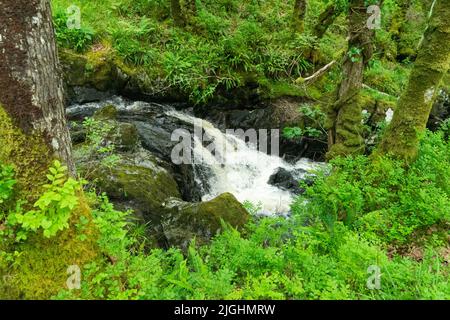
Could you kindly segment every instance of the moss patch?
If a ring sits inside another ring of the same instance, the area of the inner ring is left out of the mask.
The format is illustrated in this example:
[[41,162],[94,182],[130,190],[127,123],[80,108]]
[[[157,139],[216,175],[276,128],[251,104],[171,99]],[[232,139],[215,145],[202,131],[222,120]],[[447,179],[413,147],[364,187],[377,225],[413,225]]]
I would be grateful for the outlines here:
[[170,199],[161,218],[161,222],[164,234],[170,246],[178,246],[184,249],[188,247],[191,240],[196,238],[198,244],[203,244],[210,240],[215,234],[221,230],[223,221],[235,227],[242,227],[249,221],[249,214],[238,200],[231,193],[225,193],[207,202],[195,203],[189,203],[180,201],[176,199]]
[[15,170],[18,183],[18,197],[27,200],[31,203],[36,200],[41,190],[38,186],[43,185],[46,181],[45,175],[51,163],[51,154],[48,149],[45,139],[39,135],[33,134],[26,134],[19,128],[14,125],[10,117],[0,104],[0,162],[12,165]]

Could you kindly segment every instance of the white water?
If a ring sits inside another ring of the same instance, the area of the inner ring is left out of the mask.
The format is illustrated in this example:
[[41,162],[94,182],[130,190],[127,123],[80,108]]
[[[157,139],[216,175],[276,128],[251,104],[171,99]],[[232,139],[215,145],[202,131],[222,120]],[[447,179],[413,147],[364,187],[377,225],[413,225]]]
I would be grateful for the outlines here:
[[[209,122],[174,110],[167,106],[160,106],[164,109],[170,109],[165,113],[170,117],[174,117],[192,125],[193,134],[195,124],[201,123],[201,127],[210,138],[208,144],[212,143],[223,146],[222,160],[220,164],[210,150],[204,147],[199,138],[195,135],[194,154],[194,167],[201,165],[208,168],[211,174],[207,177],[209,188],[209,192],[203,196],[202,200],[208,201],[225,192],[230,192],[241,202],[249,201],[261,208],[260,214],[272,215],[277,214],[287,214],[290,210],[290,206],[295,196],[289,192],[268,184],[269,178],[281,167],[293,173],[297,170],[314,171],[324,165],[307,159],[302,159],[294,164],[290,164],[279,157],[271,155],[258,151],[256,147],[249,145],[235,135],[223,133]],[[120,110],[138,110],[145,107],[148,103],[137,101],[132,102],[116,96],[99,103],[97,102],[78,105],[72,105],[67,111],[74,112],[81,109],[98,109],[109,104],[113,104]],[[296,179],[301,180],[304,174],[297,172]],[[198,182],[202,185],[201,177],[196,177]]]
[[[256,205],[260,206],[262,210],[261,214],[287,214],[290,210],[290,205],[293,200],[293,194],[289,192],[268,184],[270,176],[274,174],[278,168],[283,168],[289,171],[293,171],[301,169],[310,172],[318,168],[322,164],[313,162],[308,159],[302,159],[291,165],[279,157],[271,155],[258,151],[256,147],[249,145],[235,135],[223,133],[208,121],[199,119],[186,114],[171,110],[167,114],[193,125],[201,121],[203,129],[209,137],[208,141],[214,141],[214,145],[220,145],[223,151],[222,161],[218,162],[214,156],[201,142],[199,137],[195,136],[194,155],[194,163],[200,163],[206,166],[211,170],[212,174],[209,178],[210,192],[203,196],[202,200],[207,201],[225,192],[231,192],[240,202],[249,201]],[[297,175],[296,179],[301,179],[303,175]]]

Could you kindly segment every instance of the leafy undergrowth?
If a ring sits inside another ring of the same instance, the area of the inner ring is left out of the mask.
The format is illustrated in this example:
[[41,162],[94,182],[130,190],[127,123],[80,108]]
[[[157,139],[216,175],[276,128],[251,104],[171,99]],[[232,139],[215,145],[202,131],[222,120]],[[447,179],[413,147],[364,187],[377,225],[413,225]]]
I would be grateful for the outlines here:
[[[175,247],[169,250],[149,249],[151,242],[146,226],[133,221],[131,213],[116,210],[106,196],[87,191],[80,209],[76,198],[77,190],[72,179],[66,181],[63,176],[65,169],[56,162],[48,177],[51,183],[35,205],[38,210],[23,213],[22,202],[14,198],[14,173],[10,167],[0,165],[0,234],[1,238],[0,273],[14,272],[14,283],[21,286],[8,286],[2,294],[32,298],[49,298],[51,293],[54,299],[450,299],[449,231],[450,219],[449,181],[450,175],[450,144],[443,130],[436,133],[428,132],[422,141],[418,160],[407,168],[389,159],[349,158],[334,160],[331,176],[318,172],[315,184],[293,204],[291,218],[254,218],[241,233],[224,224],[224,231],[216,236],[209,245],[197,246],[194,239],[186,253]],[[81,289],[65,290],[67,261],[73,262],[76,250],[86,250],[78,265],[81,269]],[[253,212],[256,206],[247,204],[248,211]],[[65,239],[60,247],[53,245]],[[81,210],[90,214],[75,214]]]
[[[255,1],[223,0],[208,0],[196,1],[197,14],[188,18],[184,26],[177,26],[171,16],[170,1],[162,0],[107,0],[93,1],[71,0],[52,0],[57,39],[60,47],[82,52],[90,51],[99,44],[112,49],[114,56],[130,67],[143,70],[149,79],[158,79],[161,90],[177,89],[188,95],[194,103],[208,102],[221,88],[227,90],[241,86],[250,81],[257,81],[269,97],[291,93],[300,94],[302,88],[293,85],[295,80],[309,75],[325,64],[335,59],[340,61],[346,50],[346,19],[342,14],[321,40],[312,35],[319,14],[324,11],[328,3],[321,0],[308,0],[305,33],[297,33],[293,27],[293,1],[277,0]],[[407,76],[402,65],[396,62],[396,43],[388,30],[397,9],[396,1],[390,0],[383,5],[383,29],[378,31],[375,43],[377,51],[375,62],[366,74],[368,84],[378,90],[398,96]],[[404,36],[420,37],[424,27],[422,18]],[[417,16],[421,17],[427,14],[416,5]],[[346,1],[336,3],[337,10],[341,10]],[[330,82],[326,82],[321,91],[329,91]],[[79,12],[81,20],[78,26],[75,20]],[[333,88],[340,81],[330,81]],[[107,18],[99,19],[99,14]]]
[[[255,218],[242,233],[224,225],[225,231],[215,237],[211,244],[197,247],[194,240],[186,254],[175,248],[166,251],[156,249],[145,252],[146,239],[143,230],[128,220],[128,214],[116,211],[104,196],[100,197],[91,194],[94,219],[100,231],[99,245],[106,258],[94,261],[84,266],[80,290],[62,290],[54,299],[73,299],[450,299],[449,235],[450,207],[449,195],[450,157],[448,140],[440,133],[427,133],[422,143],[419,159],[408,169],[390,159],[377,159],[371,162],[365,157],[341,159],[333,163],[334,169],[330,177],[320,173],[315,186],[308,188],[307,196],[299,198],[293,206],[292,218]],[[407,247],[414,250],[406,253]]]

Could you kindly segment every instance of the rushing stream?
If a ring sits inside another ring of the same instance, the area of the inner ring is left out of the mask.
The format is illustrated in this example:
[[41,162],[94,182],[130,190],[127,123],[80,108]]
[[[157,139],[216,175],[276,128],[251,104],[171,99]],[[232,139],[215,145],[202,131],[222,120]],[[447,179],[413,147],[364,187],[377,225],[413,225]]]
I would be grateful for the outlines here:
[[323,165],[307,159],[302,159],[293,164],[287,162],[275,155],[270,155],[260,151],[253,145],[246,142],[235,135],[222,132],[209,122],[195,117],[185,112],[178,111],[171,106],[137,101],[128,101],[118,96],[111,99],[96,103],[89,103],[81,105],[73,105],[68,108],[69,117],[79,117],[90,116],[96,110],[108,104],[115,105],[119,111],[119,120],[135,123],[143,140],[143,146],[167,160],[170,156],[170,152],[176,142],[171,141],[172,132],[180,125],[189,132],[194,133],[194,126],[200,123],[206,135],[216,144],[224,146],[224,150],[221,162],[216,161],[215,155],[194,134],[193,153],[193,169],[196,182],[201,191],[202,200],[207,201],[225,192],[231,192],[240,202],[249,201],[262,208],[261,214],[286,214],[295,195],[288,190],[269,184],[269,178],[281,168],[291,173],[295,179],[300,180],[311,171]]
[[294,164],[289,164],[279,157],[261,152],[255,146],[245,142],[235,135],[223,133],[208,121],[199,119],[181,112],[171,110],[167,112],[167,116],[172,116],[192,124],[193,125],[200,120],[204,131],[215,144],[224,146],[223,161],[217,161],[209,149],[195,137],[194,157],[196,165],[207,166],[209,174],[208,178],[209,191],[203,195],[203,200],[207,201],[225,192],[229,192],[235,195],[240,202],[248,201],[260,205],[264,213],[285,213],[289,212],[289,206],[293,199],[292,193],[269,184],[269,179],[279,168],[283,168],[290,172],[295,173],[297,179],[301,180],[305,174],[315,168],[317,164],[307,159],[303,159]]

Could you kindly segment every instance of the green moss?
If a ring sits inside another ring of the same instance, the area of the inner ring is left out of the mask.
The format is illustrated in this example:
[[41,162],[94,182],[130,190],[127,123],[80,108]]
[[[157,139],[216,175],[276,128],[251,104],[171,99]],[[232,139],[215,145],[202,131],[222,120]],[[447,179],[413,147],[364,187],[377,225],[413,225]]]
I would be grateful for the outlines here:
[[258,82],[262,88],[263,92],[263,97],[270,99],[275,99],[283,97],[303,97],[307,96],[307,92],[295,85],[284,81],[272,81],[265,78],[260,78],[262,79],[258,79]]
[[381,94],[376,91],[368,89],[361,90],[360,101],[362,110],[366,110],[370,113],[371,117],[371,124],[374,125],[382,121],[386,118],[386,112],[390,109],[395,110],[397,105],[397,101],[396,97]]
[[124,160],[110,169],[99,169],[94,175],[94,179],[98,187],[114,200],[129,200],[134,202],[141,210],[144,214],[157,215],[160,211],[165,200],[171,197],[181,197],[178,188],[177,183],[169,173],[156,165],[153,169],[149,167],[145,167],[133,164],[131,160],[122,159]]
[[17,194],[18,198],[25,199],[32,203],[37,199],[41,190],[38,186],[42,185],[46,180],[45,175],[52,161],[51,156],[52,153],[48,150],[47,144],[44,138],[38,135],[32,134],[26,134],[20,129],[14,125],[10,117],[0,104],[0,163],[9,164],[13,166],[15,170],[18,183],[18,187]]
[[60,54],[60,58],[64,68],[64,72],[66,83],[70,86],[83,86],[96,88],[101,91],[105,91],[113,88],[116,84],[116,72],[111,53],[108,48],[102,48],[101,50],[95,51],[91,51],[85,54],[81,54],[75,53],[69,50],[61,50]]
[[104,107],[103,107],[95,112],[93,116],[94,119],[99,120],[116,120],[117,118],[117,112],[118,114],[117,108],[113,105],[108,105]]
[[412,162],[417,156],[419,144],[419,140],[425,131],[427,122],[430,114],[433,102],[437,95],[440,84],[448,70],[450,65],[450,27],[448,23],[450,16],[450,8],[442,2],[437,1],[430,24],[424,36],[424,40],[411,74],[407,88],[399,100],[397,108],[392,121],[379,147],[380,154],[390,154],[395,157],[404,160],[408,163]]
[[13,265],[9,268],[7,276],[9,280],[2,289],[0,284],[0,298],[11,299],[48,299],[62,290],[67,288],[66,281],[70,275],[66,272],[69,266],[76,265],[81,268],[87,263],[95,259],[97,256],[98,249],[96,244],[97,232],[91,221],[83,230],[86,239],[79,238],[79,232],[75,226],[81,216],[91,220],[90,209],[86,203],[83,196],[80,196],[80,204],[73,214],[70,223],[71,227],[58,233],[55,237],[48,239],[43,237],[41,233],[34,234],[29,237],[25,243],[17,244],[10,248],[19,253],[15,260]]
[[342,106],[340,106],[338,115],[331,111],[329,114],[328,125],[335,124],[335,130],[336,130],[334,143],[327,154],[327,158],[330,159],[340,156],[354,155],[363,153],[365,148],[362,136],[363,131],[362,122],[362,106],[365,100],[361,98],[361,93],[358,93]]
[[[95,249],[90,241],[84,242],[76,239],[74,227],[59,233],[56,238],[46,239],[40,233],[30,236],[26,242],[21,244],[8,243],[6,238],[1,245],[1,251],[8,253],[18,252],[13,265],[4,261],[0,261],[0,272],[8,278],[8,282],[0,281],[0,298],[11,299],[23,298],[28,299],[48,299],[64,287],[67,276],[66,271],[68,266],[77,264],[81,266],[95,255]],[[53,155],[50,151],[44,138],[34,134],[25,134],[15,126],[4,109],[0,105],[0,162],[12,165],[15,170],[17,183],[16,198],[28,201],[24,208],[31,206],[43,191],[41,186],[47,182],[46,174],[51,163]],[[74,214],[73,221],[82,215],[89,216],[90,212],[89,208],[80,200],[81,204]]]
[[203,244],[207,242],[218,232],[222,229],[222,221],[223,221],[237,228],[243,227],[249,220],[249,214],[233,195],[229,193],[225,193],[207,202],[195,203],[188,203],[175,199],[171,199],[168,203],[161,217],[161,223],[164,227],[164,234],[171,246],[177,246],[186,249],[192,239],[196,238],[196,244]]

